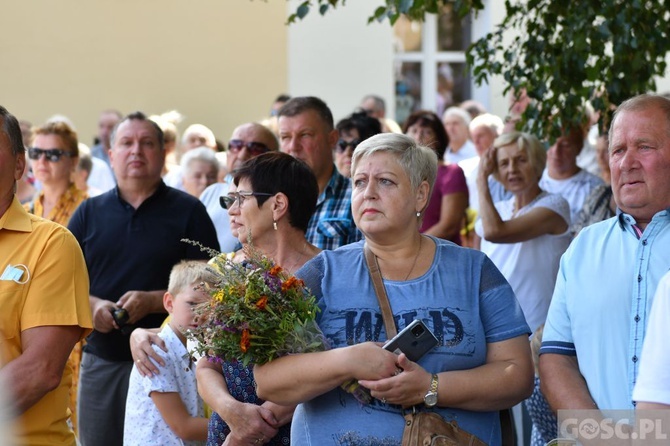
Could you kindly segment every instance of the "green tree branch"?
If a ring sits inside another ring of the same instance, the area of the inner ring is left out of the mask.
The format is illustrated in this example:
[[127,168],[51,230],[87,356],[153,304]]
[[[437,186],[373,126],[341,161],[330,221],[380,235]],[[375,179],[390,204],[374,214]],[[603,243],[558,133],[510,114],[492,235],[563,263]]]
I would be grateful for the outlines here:
[[[560,135],[563,130],[584,123],[584,105],[589,100],[606,125],[608,112],[622,101],[635,95],[656,90],[655,77],[665,75],[666,67],[665,55],[670,49],[670,12],[665,2],[650,0],[592,0],[570,1],[540,0],[505,0],[506,15],[503,21],[485,36],[472,44],[467,53],[467,61],[477,84],[487,83],[491,76],[501,75],[506,83],[505,94],[512,90],[518,93],[524,90],[533,101],[524,113],[519,127],[545,138],[552,139]],[[391,26],[403,15],[412,20],[422,21],[426,13],[438,13],[446,2],[453,3],[460,16],[464,17],[469,13],[477,14],[483,7],[483,0],[380,0],[381,5],[371,12],[368,22],[389,20]],[[316,7],[322,15],[338,6],[344,6],[346,0],[305,0],[288,19],[288,24],[302,19]]]

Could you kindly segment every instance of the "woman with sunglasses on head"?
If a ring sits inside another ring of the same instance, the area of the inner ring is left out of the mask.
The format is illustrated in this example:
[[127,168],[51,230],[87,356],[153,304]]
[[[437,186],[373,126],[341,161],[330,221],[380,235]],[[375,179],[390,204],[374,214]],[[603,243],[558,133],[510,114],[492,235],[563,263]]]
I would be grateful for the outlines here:
[[336,129],[339,133],[339,138],[334,151],[335,164],[338,171],[344,176],[348,178],[351,176],[351,160],[353,152],[358,144],[363,141],[372,136],[382,132],[381,124],[379,120],[369,116],[364,112],[359,112],[345,118],[337,123]]
[[[32,143],[28,153],[34,177],[41,183],[42,189],[32,201],[24,204],[24,208],[29,212],[67,227],[69,221],[72,215],[81,202],[88,198],[88,193],[77,188],[74,183],[73,176],[79,160],[78,155],[78,140],[75,131],[65,122],[56,121],[47,123],[33,130]],[[70,407],[73,427],[76,432],[76,400],[82,342],[78,342],[67,360],[72,370],[72,386],[70,390]]]
[[431,148],[436,152],[438,159],[438,168],[436,182],[429,203],[424,212],[422,225],[420,231],[425,234],[448,240],[461,245],[460,231],[464,221],[469,197],[467,185],[463,170],[456,164],[448,164],[443,161],[445,151],[449,143],[449,138],[438,116],[430,111],[418,111],[411,114],[405,122],[404,127],[404,133],[412,138],[418,143]]
[[[306,241],[305,234],[309,220],[315,209],[318,195],[318,185],[312,170],[303,162],[285,153],[273,152],[257,156],[240,165],[233,173],[233,183],[226,195],[220,197],[220,204],[228,210],[231,228],[236,234],[243,247],[250,245],[292,274],[321,251]],[[241,362],[224,359],[221,364],[210,362],[204,358],[198,362],[197,375],[199,392],[205,401],[214,411],[209,423],[208,445],[221,445],[225,441],[227,446],[260,444],[287,445],[289,440],[290,423],[294,407],[281,406],[259,399],[256,394],[252,366],[245,367]],[[150,339],[148,333],[136,330],[133,334],[134,356],[141,372],[155,372],[145,356],[153,354],[153,349],[146,349]],[[235,252],[234,261],[241,262],[245,260],[244,249]]]

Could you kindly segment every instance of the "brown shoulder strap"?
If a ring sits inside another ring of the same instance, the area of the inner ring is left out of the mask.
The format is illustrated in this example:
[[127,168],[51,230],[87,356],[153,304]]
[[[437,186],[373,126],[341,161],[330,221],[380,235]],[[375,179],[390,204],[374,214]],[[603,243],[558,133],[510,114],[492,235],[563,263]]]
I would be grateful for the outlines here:
[[365,256],[369,271],[380,307],[388,340],[392,338],[397,334],[397,329],[394,320],[393,315],[379,268],[376,257],[365,243],[364,248]]

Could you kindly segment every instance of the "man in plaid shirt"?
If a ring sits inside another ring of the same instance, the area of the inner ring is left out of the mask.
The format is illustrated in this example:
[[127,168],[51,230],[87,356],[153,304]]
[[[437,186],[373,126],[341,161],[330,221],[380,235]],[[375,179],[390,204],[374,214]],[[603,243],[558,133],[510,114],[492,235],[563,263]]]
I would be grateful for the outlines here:
[[313,171],[317,179],[320,193],[318,198],[316,211],[310,220],[306,236],[309,242],[322,249],[333,249],[360,240],[362,236],[355,226],[351,209],[351,182],[336,170],[333,160],[333,150],[338,140],[338,132],[334,128],[333,116],[329,108],[321,99],[314,97],[295,97],[290,100],[279,110],[278,117],[279,135],[281,150],[305,162]]

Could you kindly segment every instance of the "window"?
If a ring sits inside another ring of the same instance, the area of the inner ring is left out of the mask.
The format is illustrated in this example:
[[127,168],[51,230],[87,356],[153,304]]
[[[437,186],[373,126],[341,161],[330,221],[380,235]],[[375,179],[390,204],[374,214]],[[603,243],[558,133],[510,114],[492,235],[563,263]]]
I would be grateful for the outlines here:
[[471,78],[465,63],[465,51],[471,42],[471,21],[469,16],[461,21],[453,8],[453,4],[448,3],[443,6],[442,15],[429,14],[423,23],[411,22],[402,16],[394,26],[394,44],[395,48],[394,71],[396,102],[396,121],[402,124],[411,112],[420,109],[433,110],[440,116],[447,107],[472,98]]

